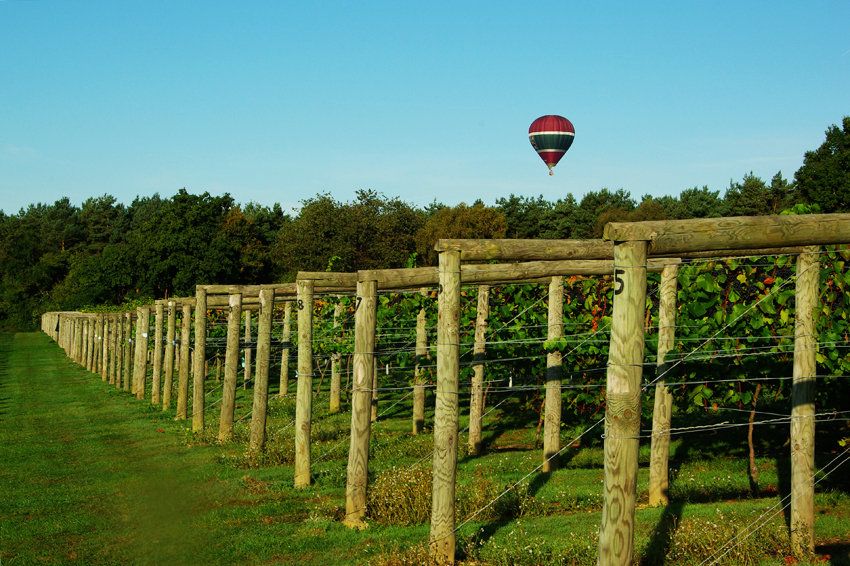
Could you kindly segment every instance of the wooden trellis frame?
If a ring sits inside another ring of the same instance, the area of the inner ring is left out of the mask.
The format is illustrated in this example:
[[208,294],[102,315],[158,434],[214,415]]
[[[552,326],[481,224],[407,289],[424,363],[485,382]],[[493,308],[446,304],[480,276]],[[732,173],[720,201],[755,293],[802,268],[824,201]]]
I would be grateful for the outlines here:
[[[822,215],[747,217],[607,224],[604,231],[604,241],[508,240],[440,240],[435,247],[439,254],[441,281],[441,322],[437,341],[445,346],[438,350],[438,411],[442,405],[442,423],[434,428],[446,429],[445,445],[438,446],[435,431],[434,500],[431,531],[432,551],[442,561],[454,563],[454,493],[456,449],[451,449],[457,433],[457,406],[450,401],[457,396],[458,352],[456,329],[442,319],[450,320],[458,314],[461,260],[477,261],[492,260],[596,259],[614,257],[616,283],[606,390],[608,399],[606,411],[604,502],[598,554],[599,566],[624,566],[632,562],[633,552],[642,362],[644,347],[643,321],[645,312],[646,274],[650,256],[698,254],[702,257],[722,257],[732,250],[747,250],[751,253],[794,253],[806,246],[798,260],[798,275],[818,270],[809,268],[817,261],[817,246],[850,242],[850,214]],[[814,420],[813,393],[815,354],[810,319],[817,297],[817,279],[798,278],[796,303],[798,310],[795,335],[794,392],[792,422],[792,545],[799,550],[813,547],[813,526]],[[437,458],[438,449],[449,457]]]

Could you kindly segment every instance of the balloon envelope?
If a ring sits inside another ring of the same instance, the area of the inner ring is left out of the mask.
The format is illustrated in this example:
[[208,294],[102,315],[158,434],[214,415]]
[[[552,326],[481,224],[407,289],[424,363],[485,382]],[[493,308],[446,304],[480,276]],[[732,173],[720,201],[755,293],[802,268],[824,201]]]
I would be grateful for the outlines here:
[[573,124],[565,118],[557,115],[547,115],[534,120],[529,129],[529,139],[533,147],[549,168],[552,175],[551,170],[558,162],[569,148],[574,140],[575,132]]

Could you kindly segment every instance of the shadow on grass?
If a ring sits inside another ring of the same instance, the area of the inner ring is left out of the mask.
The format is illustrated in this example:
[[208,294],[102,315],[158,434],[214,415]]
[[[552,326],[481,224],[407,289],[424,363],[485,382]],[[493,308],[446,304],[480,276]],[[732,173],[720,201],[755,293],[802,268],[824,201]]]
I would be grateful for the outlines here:
[[833,566],[850,566],[850,543],[827,543],[829,544],[817,545],[815,549],[815,553],[825,558],[828,556],[829,564]]
[[[549,482],[552,476],[552,472],[539,472],[529,484],[529,495],[534,496]],[[555,461],[558,469],[566,469],[581,448],[577,447],[568,446],[564,451],[559,454]],[[582,432],[582,436],[589,426],[587,424]]]
[[[479,542],[483,544],[488,542],[498,531],[504,527],[511,525],[516,520],[512,518],[510,519],[505,519],[495,522],[493,522],[481,527],[480,532],[476,534],[476,537]],[[471,557],[466,556],[462,549],[458,548],[456,558],[460,560],[465,560]]]

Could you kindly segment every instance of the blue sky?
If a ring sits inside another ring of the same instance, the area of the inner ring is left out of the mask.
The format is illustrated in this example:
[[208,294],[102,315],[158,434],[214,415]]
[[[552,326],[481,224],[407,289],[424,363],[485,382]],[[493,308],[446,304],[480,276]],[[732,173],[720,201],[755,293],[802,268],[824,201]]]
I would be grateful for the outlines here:
[[[659,196],[702,185],[721,192],[750,171],[768,181],[778,171],[792,179],[806,152],[822,144],[826,128],[850,114],[850,2],[461,2],[289,2],[0,0],[0,208],[11,214],[33,202],[50,202],[67,195],[77,206],[88,197],[110,194],[128,205],[138,194],[170,196],[183,186],[190,192],[230,193],[238,202],[281,203],[286,211],[320,192],[346,202],[360,189],[370,189],[422,206],[436,200],[450,205],[482,199],[487,205],[512,193],[552,200],[606,188]],[[562,114],[575,124],[576,140],[551,177],[527,141],[528,124],[543,114]]]

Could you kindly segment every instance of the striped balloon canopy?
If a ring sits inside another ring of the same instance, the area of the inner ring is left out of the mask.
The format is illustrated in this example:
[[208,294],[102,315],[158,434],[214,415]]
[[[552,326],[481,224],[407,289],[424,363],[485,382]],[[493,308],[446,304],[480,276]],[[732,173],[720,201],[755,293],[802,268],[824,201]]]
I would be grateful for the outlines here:
[[565,118],[557,115],[547,115],[534,120],[529,129],[529,138],[532,146],[547,165],[550,170],[549,174],[553,175],[552,169],[559,161],[570,147],[574,139],[575,131],[573,124]]

